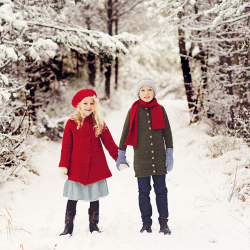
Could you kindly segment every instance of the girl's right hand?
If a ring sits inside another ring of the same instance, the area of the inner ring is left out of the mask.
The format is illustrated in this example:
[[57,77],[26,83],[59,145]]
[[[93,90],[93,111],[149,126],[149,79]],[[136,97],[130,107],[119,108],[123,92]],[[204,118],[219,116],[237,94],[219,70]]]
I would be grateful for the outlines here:
[[68,170],[66,167],[59,167],[59,175],[61,179],[66,180],[68,179],[68,174],[67,176]]

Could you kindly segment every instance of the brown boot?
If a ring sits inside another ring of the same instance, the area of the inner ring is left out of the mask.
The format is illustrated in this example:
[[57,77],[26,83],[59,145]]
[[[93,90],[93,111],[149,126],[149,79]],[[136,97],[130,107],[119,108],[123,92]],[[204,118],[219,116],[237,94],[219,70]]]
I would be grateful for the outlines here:
[[89,208],[89,229],[91,233],[95,231],[101,233],[101,232],[97,225],[99,222],[99,211],[91,211]]
[[70,234],[68,235],[72,236],[74,224],[74,220],[76,212],[77,211],[68,211],[67,209],[65,216],[65,226],[64,230],[60,235],[60,236]]

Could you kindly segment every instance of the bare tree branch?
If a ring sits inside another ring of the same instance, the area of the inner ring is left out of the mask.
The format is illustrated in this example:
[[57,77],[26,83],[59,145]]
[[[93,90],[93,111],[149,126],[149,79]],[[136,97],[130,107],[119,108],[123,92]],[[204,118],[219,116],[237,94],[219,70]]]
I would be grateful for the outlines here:
[[[118,11],[119,13],[119,10],[115,11],[112,16],[115,16],[116,19],[117,18],[119,18],[124,15],[133,10],[136,6],[145,1],[146,0],[141,0],[137,2],[127,10],[118,14],[118,15],[117,14]],[[117,17],[116,16],[116,15],[118,16]]]
[[0,65],[0,69],[3,68],[8,65],[11,61],[11,59],[8,59],[1,67]]

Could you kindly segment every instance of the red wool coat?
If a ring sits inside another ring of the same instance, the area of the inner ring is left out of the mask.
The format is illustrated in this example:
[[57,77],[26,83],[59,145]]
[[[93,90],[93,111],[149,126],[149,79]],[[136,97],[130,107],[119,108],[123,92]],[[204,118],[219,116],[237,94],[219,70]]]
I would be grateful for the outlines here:
[[97,137],[95,135],[94,126],[93,121],[91,117],[86,117],[83,124],[77,131],[77,123],[72,120],[68,120],[65,126],[62,142],[61,156],[60,160],[59,167],[64,167],[68,168],[68,179],[72,181],[78,182],[84,185],[87,185],[111,177],[112,175],[108,166],[105,155],[103,150],[102,143],[116,162],[118,155],[118,147],[115,143],[106,124],[103,130],[102,134]]

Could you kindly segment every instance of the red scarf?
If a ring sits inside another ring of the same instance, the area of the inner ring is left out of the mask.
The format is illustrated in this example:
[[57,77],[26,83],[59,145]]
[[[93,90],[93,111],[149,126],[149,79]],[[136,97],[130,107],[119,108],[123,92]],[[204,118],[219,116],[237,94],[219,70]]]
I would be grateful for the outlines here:
[[151,108],[152,126],[153,129],[161,129],[165,128],[165,122],[163,112],[161,107],[158,103],[156,99],[155,98],[150,102],[145,102],[140,99],[133,103],[130,113],[130,127],[128,135],[126,140],[125,145],[129,145],[133,146],[138,147],[138,122],[139,106],[147,108]]

